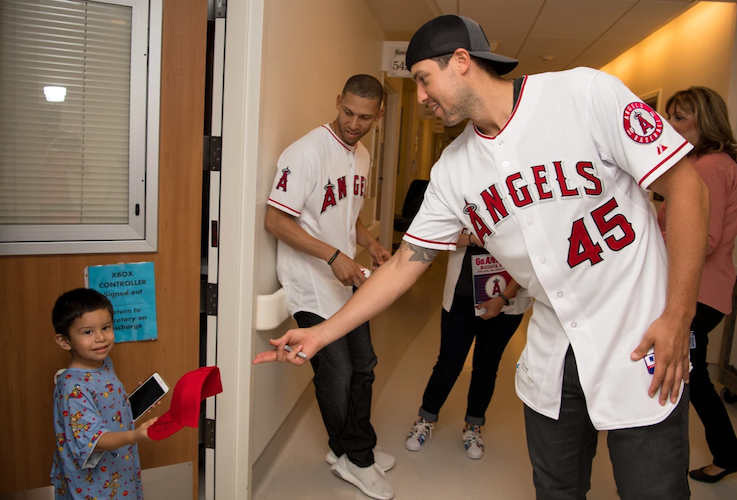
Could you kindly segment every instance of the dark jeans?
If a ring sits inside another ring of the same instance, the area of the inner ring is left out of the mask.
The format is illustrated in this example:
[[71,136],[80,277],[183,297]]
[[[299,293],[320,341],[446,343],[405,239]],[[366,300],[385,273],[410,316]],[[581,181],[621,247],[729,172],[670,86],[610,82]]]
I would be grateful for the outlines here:
[[473,371],[469,390],[466,416],[465,421],[472,425],[484,425],[486,412],[494,392],[497,369],[505,347],[521,322],[523,315],[511,315],[501,314],[486,321],[475,316],[473,298],[455,295],[450,312],[443,310],[441,317],[441,343],[439,355],[423,396],[423,402],[418,415],[431,422],[436,422],[440,411],[461,372],[472,343],[476,339],[473,361]]
[[[573,352],[570,348],[566,353],[560,415],[558,420],[546,417],[525,406],[525,418],[529,453],[533,469],[533,478],[538,500],[584,500],[590,487],[592,462],[596,452],[598,433],[589,418]],[[686,385],[680,402],[666,420],[654,425],[608,431],[608,446],[618,492],[622,500],[682,500],[691,497],[687,477],[689,455],[688,432],[688,385]]]
[[708,341],[708,335],[720,322],[724,314],[702,303],[697,303],[697,312],[690,327],[695,337],[695,347],[690,352],[693,368],[690,375],[691,401],[699,417],[704,425],[707,443],[714,458],[713,463],[720,468],[731,469],[737,467],[737,438],[733,429],[727,412],[709,377],[706,360]]
[[[315,374],[313,380],[316,390],[316,397],[329,438],[329,446],[336,456],[346,455],[351,462],[360,467],[368,467],[374,463],[373,449],[376,445],[376,435],[370,421],[370,415],[372,395],[372,385],[375,378],[373,370],[378,361],[372,346],[368,322],[319,351],[312,359],[311,363]],[[306,328],[322,323],[324,319],[312,313],[299,312],[294,315],[300,328]]]

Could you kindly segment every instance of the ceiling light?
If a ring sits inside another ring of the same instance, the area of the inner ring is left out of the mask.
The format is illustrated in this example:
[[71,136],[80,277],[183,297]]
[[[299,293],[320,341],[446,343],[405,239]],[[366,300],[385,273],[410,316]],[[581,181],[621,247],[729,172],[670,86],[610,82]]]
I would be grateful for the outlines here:
[[65,87],[55,86],[44,86],[43,89],[45,97],[48,102],[64,102],[66,94],[67,89]]
[[547,63],[554,59],[555,56],[551,55],[544,55],[539,58],[545,63]]
[[496,40],[490,40],[489,43],[490,47],[490,51],[492,51],[492,52],[496,50],[500,44],[500,42]]

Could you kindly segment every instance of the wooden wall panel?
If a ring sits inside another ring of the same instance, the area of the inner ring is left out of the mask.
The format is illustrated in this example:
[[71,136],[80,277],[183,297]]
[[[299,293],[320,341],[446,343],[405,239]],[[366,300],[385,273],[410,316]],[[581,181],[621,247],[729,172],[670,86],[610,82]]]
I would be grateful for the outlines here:
[[[52,409],[54,372],[68,364],[68,354],[56,346],[50,316],[54,300],[64,291],[84,285],[84,266],[124,262],[154,261],[159,337],[156,341],[117,344],[111,354],[118,374],[128,390],[156,370],[172,385],[186,372],[199,366],[199,304],[202,141],[203,127],[207,2],[203,0],[164,0],[161,107],[159,214],[159,252],[151,254],[0,257],[0,427],[3,431],[4,445],[0,458],[0,494],[48,486],[54,443]],[[142,468],[148,468],[190,461],[197,465],[198,445],[197,430],[187,428],[163,442],[145,442],[140,445]],[[160,415],[169,405],[170,393],[153,415]],[[193,495],[197,492],[197,477],[194,473]]]

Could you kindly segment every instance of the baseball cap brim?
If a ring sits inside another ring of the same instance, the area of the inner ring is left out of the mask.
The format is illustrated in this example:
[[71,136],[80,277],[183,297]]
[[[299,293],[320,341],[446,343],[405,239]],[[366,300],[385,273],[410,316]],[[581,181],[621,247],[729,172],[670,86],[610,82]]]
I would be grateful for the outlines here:
[[218,367],[202,367],[184,374],[177,383],[174,389],[169,410],[156,421],[146,432],[151,440],[161,440],[171,436],[186,426],[196,428],[199,424],[199,414],[202,401],[223,391]]
[[472,51],[468,53],[473,56],[493,62],[493,66],[498,75],[504,75],[509,73],[515,69],[519,63],[519,61],[515,59],[491,52]]

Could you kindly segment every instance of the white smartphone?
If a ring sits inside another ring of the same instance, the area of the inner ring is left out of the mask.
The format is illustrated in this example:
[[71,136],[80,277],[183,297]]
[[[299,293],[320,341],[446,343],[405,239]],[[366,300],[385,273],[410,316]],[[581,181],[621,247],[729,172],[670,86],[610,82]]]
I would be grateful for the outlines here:
[[168,393],[169,387],[158,373],[154,373],[132,392],[128,396],[132,411],[134,421],[136,421]]

